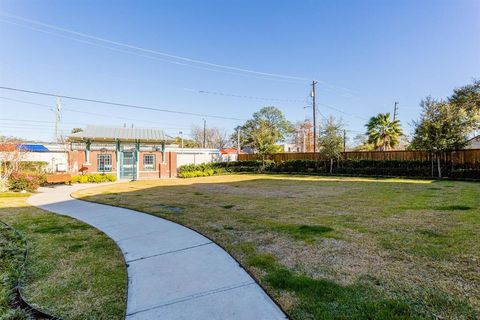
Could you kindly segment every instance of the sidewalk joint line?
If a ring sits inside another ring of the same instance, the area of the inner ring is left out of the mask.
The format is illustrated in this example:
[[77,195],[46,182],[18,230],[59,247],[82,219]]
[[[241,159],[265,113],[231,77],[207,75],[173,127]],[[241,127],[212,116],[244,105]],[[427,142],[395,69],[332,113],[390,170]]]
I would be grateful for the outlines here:
[[233,290],[244,287],[257,284],[253,281],[248,281],[237,285],[233,285],[214,289],[187,296],[169,301],[156,306],[154,306],[141,310],[130,313],[126,315],[128,317],[136,314],[145,312],[171,305],[203,297],[215,294]]
[[148,256],[138,258],[126,261],[128,263],[135,262],[141,260],[148,259],[154,257],[165,255],[178,252],[184,251],[200,247],[212,244],[214,242],[210,241],[209,242],[200,244],[198,245],[187,247],[175,250],[164,252]]

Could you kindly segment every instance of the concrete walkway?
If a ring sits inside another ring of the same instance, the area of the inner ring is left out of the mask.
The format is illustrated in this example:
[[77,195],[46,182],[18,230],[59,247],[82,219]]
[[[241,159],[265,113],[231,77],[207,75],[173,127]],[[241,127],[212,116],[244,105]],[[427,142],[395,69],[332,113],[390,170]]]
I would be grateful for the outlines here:
[[78,219],[87,223],[104,232],[116,242],[122,251],[128,266],[128,287],[127,320],[148,319],[266,319],[270,320],[287,318],[279,308],[238,264],[235,260],[221,248],[196,232],[166,220],[136,211],[72,199],[70,193],[89,186],[76,186],[49,188],[42,188],[39,193],[29,197],[28,203],[46,210]]

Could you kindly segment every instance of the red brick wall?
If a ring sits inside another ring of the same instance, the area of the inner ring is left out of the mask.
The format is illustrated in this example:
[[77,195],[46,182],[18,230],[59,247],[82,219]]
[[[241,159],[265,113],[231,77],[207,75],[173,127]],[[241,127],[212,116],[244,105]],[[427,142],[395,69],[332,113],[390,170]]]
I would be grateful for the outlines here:
[[[140,152],[139,159],[139,175],[140,179],[166,178],[176,177],[176,154],[171,152],[165,152],[165,159],[162,159],[162,152]],[[145,170],[143,160],[143,156],[147,154],[151,154],[155,155],[155,171],[149,171]]]
[[[79,151],[75,150],[69,152],[69,167],[72,174],[80,174],[83,167],[84,173],[92,173],[99,172],[97,166],[97,155],[103,153],[100,151],[90,151],[90,163],[87,163],[85,156],[85,151]],[[104,173],[110,173],[116,175],[117,166],[116,165],[117,160],[116,157],[116,153],[113,151],[108,151],[104,154],[110,154],[112,163],[111,170]]]
[[[139,178],[142,179],[169,178],[177,176],[176,165],[176,153],[172,152],[165,152],[165,160],[162,159],[162,152],[154,151],[156,152],[139,152]],[[90,163],[85,162],[85,151],[80,151],[74,150],[69,152],[69,166],[71,174],[80,174],[82,168],[85,168],[84,173],[91,173],[98,172],[97,163],[97,155],[103,153],[100,151],[90,151]],[[155,155],[155,167],[153,171],[147,171],[144,167],[143,156],[146,154],[151,154]],[[113,151],[109,151],[105,154],[110,154],[112,158],[112,168],[111,172],[105,172],[116,175],[117,171],[117,162],[116,153]]]

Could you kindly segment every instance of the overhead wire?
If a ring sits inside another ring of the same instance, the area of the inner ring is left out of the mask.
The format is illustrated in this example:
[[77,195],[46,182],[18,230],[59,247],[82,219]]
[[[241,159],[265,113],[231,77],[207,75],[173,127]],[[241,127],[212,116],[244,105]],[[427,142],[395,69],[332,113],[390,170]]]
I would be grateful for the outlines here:
[[162,108],[158,108],[146,106],[136,105],[123,103],[113,102],[102,100],[70,96],[51,93],[46,92],[36,91],[10,87],[0,86],[0,89],[5,90],[20,92],[31,94],[47,96],[62,98],[67,99],[93,103],[110,105],[120,107],[130,108],[137,109],[168,113],[187,115],[203,117],[233,120],[238,120],[243,121],[247,119],[245,119],[230,117],[216,115],[197,113],[182,111],[171,110]]
[[[222,64],[214,63],[197,59],[190,58],[150,49],[118,41],[116,41],[101,37],[65,28],[31,19],[30,19],[9,13],[4,12],[0,12],[0,15],[47,28],[63,32],[85,38],[117,46],[152,54],[179,60],[194,64],[204,65],[206,66],[249,74],[274,78],[297,81],[310,81],[310,78],[287,75],[275,73],[271,73]],[[12,22],[7,20],[3,20],[1,21]],[[39,32],[41,29],[37,29]],[[171,60],[166,60],[167,62]]]

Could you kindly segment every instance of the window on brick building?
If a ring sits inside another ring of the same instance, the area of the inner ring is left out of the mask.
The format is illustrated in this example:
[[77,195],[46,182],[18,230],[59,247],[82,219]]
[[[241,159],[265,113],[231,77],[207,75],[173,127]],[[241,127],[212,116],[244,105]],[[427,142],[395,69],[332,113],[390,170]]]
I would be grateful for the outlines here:
[[97,170],[100,172],[110,172],[112,169],[112,164],[111,155],[109,154],[98,154],[97,159]]
[[143,158],[143,165],[144,171],[154,171],[155,169],[155,155],[151,154],[145,154]]

